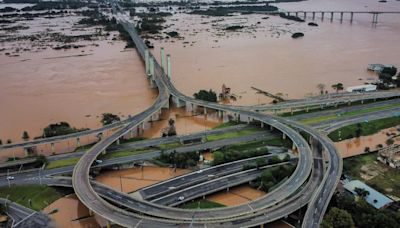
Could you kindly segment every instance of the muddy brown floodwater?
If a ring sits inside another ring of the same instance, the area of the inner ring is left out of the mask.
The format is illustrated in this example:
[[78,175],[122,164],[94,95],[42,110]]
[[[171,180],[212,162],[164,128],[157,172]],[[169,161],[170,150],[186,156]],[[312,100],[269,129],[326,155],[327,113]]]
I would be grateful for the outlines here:
[[[187,173],[190,170],[182,169],[176,169],[175,173],[173,169],[160,167],[147,166],[142,169],[138,168],[124,169],[126,170],[107,171],[96,177],[96,180],[115,189],[115,190],[122,191],[126,193],[130,193],[142,188],[173,177]],[[89,215],[89,211],[77,198],[75,194],[72,194],[59,199],[47,207],[43,210],[46,214],[58,210],[54,213],[50,213],[50,217],[56,222],[57,227],[74,227],[72,228],[103,227],[106,225],[106,221],[99,216],[95,215],[94,217]]]
[[[224,83],[239,97],[235,104],[250,104],[267,103],[271,100],[255,92],[251,86],[265,90],[274,94],[281,93],[286,97],[293,98],[300,98],[310,94],[318,94],[317,84],[324,83],[327,90],[332,91],[331,84],[342,82],[347,87],[377,80],[377,75],[366,71],[369,63],[393,64],[400,67],[400,14],[379,16],[380,23],[374,28],[371,24],[371,15],[356,15],[354,22],[351,26],[347,15],[342,25],[339,21],[339,14],[332,23],[325,18],[323,23],[317,14],[316,21],[320,26],[312,28],[305,23],[300,23],[287,20],[274,16],[264,19],[265,15],[242,15],[227,17],[208,17],[178,13],[168,19],[166,32],[177,31],[185,40],[172,39],[154,40],[155,48],[153,52],[158,57],[160,47],[164,47],[166,52],[171,54],[172,70],[172,79],[177,88],[186,94],[191,95],[201,89],[207,89],[211,88],[219,92]],[[400,1],[391,1],[386,4],[379,3],[375,0],[338,1],[318,0],[312,0],[297,3],[277,4],[281,8],[295,10],[353,10],[366,11],[377,10],[400,11]],[[223,29],[232,25],[245,26],[241,31],[230,32]],[[292,39],[291,34],[295,32],[304,32],[305,36],[299,39]],[[312,21],[309,17],[306,22]]]
[[[399,134],[398,130],[395,128],[388,128],[390,129],[385,129],[375,134],[367,136],[362,136],[358,138],[354,138],[342,141],[335,143],[335,145],[341,154],[343,158],[349,157],[365,153],[365,148],[368,147],[372,151],[377,150],[377,145],[382,144],[385,148],[386,142],[389,138],[388,134]],[[395,140],[395,144],[400,144],[400,139],[398,136]]]

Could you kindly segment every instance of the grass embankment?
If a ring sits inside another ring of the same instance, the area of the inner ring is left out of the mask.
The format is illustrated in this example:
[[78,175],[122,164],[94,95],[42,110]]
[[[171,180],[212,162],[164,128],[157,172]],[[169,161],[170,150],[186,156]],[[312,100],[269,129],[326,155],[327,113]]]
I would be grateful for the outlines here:
[[387,105],[381,106],[368,108],[364,109],[360,109],[339,114],[334,114],[312,118],[301,120],[300,122],[311,125],[311,124],[315,124],[331,120],[338,119],[346,118],[347,117],[351,117],[368,113],[380,111],[393,108],[400,107],[400,104],[389,104],[391,105]]
[[61,159],[60,160],[52,161],[47,164],[46,169],[51,169],[74,165],[79,161],[80,157],[75,158]]
[[342,141],[343,140],[355,137],[355,131],[359,128],[357,127],[360,126],[361,132],[360,136],[365,136],[374,134],[384,129],[396,126],[400,124],[400,117],[390,117],[388,118],[380,119],[367,122],[368,123],[364,122],[357,124],[350,125],[336,130],[330,133],[328,136],[330,138],[335,142],[340,141],[339,138],[339,130],[340,132]]
[[361,155],[345,159],[343,163],[343,173],[348,175],[355,179],[358,179],[363,181],[367,184],[379,191],[383,193],[400,197],[400,171],[392,168],[378,161],[377,160],[377,153],[368,153],[370,154]]
[[235,126],[241,123],[238,122],[230,121],[225,123],[220,124],[213,128],[214,129],[219,129],[228,127]]
[[152,150],[144,148],[142,149],[132,150],[124,151],[110,152],[100,156],[99,159],[110,159],[124,157],[141,154],[144,153],[146,153]]
[[162,150],[166,150],[175,148],[183,146],[182,145],[182,144],[178,142],[174,142],[172,143],[161,144],[157,146],[157,147]]
[[5,187],[0,188],[0,198],[7,198],[7,195],[9,195],[8,199],[19,204],[32,209],[36,211],[40,211],[41,210],[56,200],[62,197],[64,195],[58,191],[54,188],[43,185],[23,185],[19,186],[12,186],[11,188]]
[[214,208],[225,207],[225,205],[218,203],[210,201],[203,199],[199,200],[197,200],[183,204],[182,206],[181,204],[181,208],[188,209],[207,209]]
[[238,131],[230,132],[225,133],[216,135],[207,135],[207,141],[213,141],[226,139],[239,137],[249,135],[262,130],[263,129],[252,128],[250,129],[246,129]]

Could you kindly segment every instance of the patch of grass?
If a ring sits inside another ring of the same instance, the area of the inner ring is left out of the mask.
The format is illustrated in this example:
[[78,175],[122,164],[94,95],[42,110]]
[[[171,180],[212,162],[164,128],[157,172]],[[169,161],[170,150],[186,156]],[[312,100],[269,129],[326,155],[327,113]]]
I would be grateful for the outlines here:
[[320,116],[313,118],[305,119],[300,121],[301,123],[309,125],[318,123],[326,121],[333,120],[339,118],[335,115],[328,115],[324,116]]
[[0,197],[5,198],[9,195],[8,199],[24,206],[32,209],[36,211],[40,211],[41,210],[56,200],[64,196],[54,188],[43,185],[21,185],[19,186],[12,186],[11,188],[5,187],[0,188]]
[[[365,122],[359,123],[361,131],[361,136],[365,136],[374,134],[380,131],[380,130],[396,126],[400,124],[400,117],[391,117],[387,118],[370,121],[367,123]],[[354,124],[336,130],[330,133],[328,136],[330,138],[335,142],[340,141],[339,138],[339,130],[341,133],[341,140],[352,138],[355,136],[358,124]]]
[[75,165],[79,160],[81,158],[77,157],[79,158],[74,158],[62,159],[54,161],[49,162],[46,167],[46,169],[51,169],[58,168],[62,167]]
[[213,128],[214,129],[219,129],[228,127],[235,126],[239,124],[240,124],[240,123],[232,121],[231,121],[224,123],[220,124]]
[[225,205],[218,203],[203,199],[199,200],[198,200],[191,202],[186,203],[181,206],[181,208],[188,209],[207,209],[214,208],[225,207]]
[[109,152],[104,155],[102,155],[98,158],[103,159],[109,159],[123,157],[135,155],[145,153],[151,151],[150,149],[146,149],[144,148],[142,149],[133,150],[123,151]]
[[126,139],[122,138],[120,141],[121,144],[126,143],[141,141],[147,139],[143,137],[134,137],[136,138],[132,138]]
[[239,131],[230,132],[222,134],[214,135],[207,135],[207,141],[213,141],[225,139],[234,138],[243,136],[252,134],[258,131],[261,131],[261,129],[253,128],[255,129],[247,129]]
[[[363,181],[367,184],[379,191],[383,193],[393,195],[400,198],[400,171],[392,168],[378,161],[377,160],[377,153],[370,153],[368,154],[362,155],[349,158],[346,158],[343,163],[343,173],[348,175],[355,179],[358,179]],[[373,178],[366,180],[361,177],[367,175]],[[365,167],[362,169],[363,165]]]
[[174,142],[172,143],[163,144],[156,146],[158,147],[162,150],[172,149],[174,148],[181,147],[182,145],[182,144],[178,142]]
[[386,105],[382,106],[374,107],[363,109],[354,110],[354,111],[345,112],[339,115],[334,114],[312,118],[306,119],[299,121],[305,124],[314,124],[331,120],[337,119],[341,119],[345,117],[350,117],[368,113],[380,111],[393,108],[400,107],[400,104],[389,104],[391,105]]
[[270,139],[265,141],[266,145],[271,146],[281,147],[290,148],[292,147],[292,141],[288,138],[284,139],[281,137],[275,137],[277,138]]

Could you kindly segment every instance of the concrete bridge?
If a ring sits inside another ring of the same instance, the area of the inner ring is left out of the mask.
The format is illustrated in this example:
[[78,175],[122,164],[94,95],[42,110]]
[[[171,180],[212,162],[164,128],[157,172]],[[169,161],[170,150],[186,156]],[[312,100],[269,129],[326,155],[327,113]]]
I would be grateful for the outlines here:
[[348,16],[349,18],[350,23],[354,23],[353,22],[355,15],[366,14],[370,14],[372,18],[371,22],[374,24],[378,23],[378,15],[387,14],[399,14],[400,16],[400,11],[282,11],[278,12],[274,12],[271,14],[276,14],[283,13],[287,15],[288,16],[294,16],[306,19],[308,15],[310,17],[315,21],[316,17],[320,17],[322,21],[326,18],[330,20],[332,22],[336,14],[337,15],[338,15],[339,20],[342,24],[344,17],[344,16]]

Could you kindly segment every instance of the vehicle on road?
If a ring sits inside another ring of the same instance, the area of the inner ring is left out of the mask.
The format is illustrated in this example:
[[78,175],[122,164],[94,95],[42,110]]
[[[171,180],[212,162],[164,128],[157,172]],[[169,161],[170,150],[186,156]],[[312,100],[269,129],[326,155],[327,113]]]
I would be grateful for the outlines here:
[[14,180],[14,177],[12,176],[7,176],[7,178],[5,179],[10,180]]

